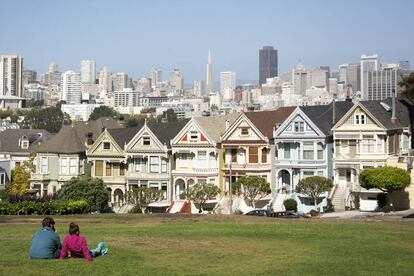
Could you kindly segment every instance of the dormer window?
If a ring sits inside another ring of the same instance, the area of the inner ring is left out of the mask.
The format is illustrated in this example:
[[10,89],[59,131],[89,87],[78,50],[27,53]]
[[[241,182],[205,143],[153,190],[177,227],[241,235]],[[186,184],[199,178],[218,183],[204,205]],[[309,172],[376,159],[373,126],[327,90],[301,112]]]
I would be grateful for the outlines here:
[[194,142],[199,140],[199,135],[197,131],[190,131],[189,136],[189,140]]
[[304,122],[298,121],[296,122],[294,122],[294,132],[298,133],[303,132],[304,132]]
[[354,121],[356,125],[365,125],[366,123],[366,115],[362,113],[358,113],[354,115]]
[[103,149],[106,150],[110,150],[110,142],[103,142]]
[[29,141],[27,137],[27,136],[24,135],[19,141],[19,146],[20,144],[21,149],[28,149],[29,147]]
[[150,137],[143,137],[143,145],[145,145],[149,146],[151,144]]
[[241,130],[241,135],[244,136],[248,136],[249,134],[249,128],[247,127],[242,127]]

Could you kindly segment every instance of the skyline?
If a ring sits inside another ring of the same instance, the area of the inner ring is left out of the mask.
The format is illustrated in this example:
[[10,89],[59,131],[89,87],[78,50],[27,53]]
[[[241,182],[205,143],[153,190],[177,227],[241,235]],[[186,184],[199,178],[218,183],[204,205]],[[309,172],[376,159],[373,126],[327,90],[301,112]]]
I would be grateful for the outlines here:
[[[339,64],[358,62],[361,55],[377,53],[383,63],[407,60],[414,64],[414,54],[411,47],[414,43],[414,36],[409,29],[414,11],[414,2],[402,1],[389,4],[385,1],[348,1],[340,5],[321,0],[310,3],[302,1],[286,2],[263,1],[259,7],[256,3],[228,1],[222,3],[218,1],[201,2],[187,1],[159,1],[155,3],[137,3],[130,1],[111,2],[107,1],[72,1],[61,7],[55,1],[38,1],[34,2],[5,0],[0,3],[0,8],[9,11],[0,17],[0,23],[9,27],[0,29],[0,36],[7,39],[0,44],[0,54],[17,54],[23,56],[25,69],[33,69],[41,73],[45,73],[50,62],[59,63],[59,71],[74,70],[80,72],[80,61],[84,59],[96,60],[98,72],[105,65],[113,72],[126,72],[135,79],[149,75],[151,68],[161,68],[165,81],[175,66],[183,73],[186,84],[191,84],[194,80],[205,79],[208,49],[212,52],[214,80],[218,81],[220,72],[230,70],[236,72],[239,80],[258,80],[258,61],[259,49],[267,44],[273,46],[279,51],[279,76],[289,71],[300,61],[308,67],[328,64],[335,72]],[[332,47],[332,42],[341,42],[339,46]],[[375,16],[371,13],[375,2]]]

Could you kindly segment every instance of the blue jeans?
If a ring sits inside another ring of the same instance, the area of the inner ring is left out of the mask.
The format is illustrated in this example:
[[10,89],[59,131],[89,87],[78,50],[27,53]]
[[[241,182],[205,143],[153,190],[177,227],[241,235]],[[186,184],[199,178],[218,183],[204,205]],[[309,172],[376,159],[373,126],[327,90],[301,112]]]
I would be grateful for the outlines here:
[[93,257],[91,258],[95,258],[101,255],[102,255],[101,250],[100,248],[96,248],[94,249],[93,249],[89,251],[91,256]]

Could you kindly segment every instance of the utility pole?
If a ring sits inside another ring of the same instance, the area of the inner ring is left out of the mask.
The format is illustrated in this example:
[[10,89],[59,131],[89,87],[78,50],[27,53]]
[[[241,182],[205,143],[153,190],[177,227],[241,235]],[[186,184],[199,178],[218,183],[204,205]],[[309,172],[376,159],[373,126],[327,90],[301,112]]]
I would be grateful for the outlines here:
[[232,202],[233,204],[232,199],[232,163],[230,160],[229,169],[229,194],[230,198],[229,203],[230,203],[229,210],[230,214],[232,214]]

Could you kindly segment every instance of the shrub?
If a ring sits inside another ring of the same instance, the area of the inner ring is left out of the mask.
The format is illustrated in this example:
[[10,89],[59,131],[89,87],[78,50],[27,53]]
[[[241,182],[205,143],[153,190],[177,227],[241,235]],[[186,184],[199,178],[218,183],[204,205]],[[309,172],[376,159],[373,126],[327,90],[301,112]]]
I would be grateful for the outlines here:
[[292,211],[297,212],[297,204],[296,200],[292,199],[286,199],[284,202],[285,209],[288,211]]
[[237,209],[235,210],[234,210],[233,214],[236,215],[243,215],[243,212],[241,210]]
[[393,209],[390,205],[386,205],[382,207],[382,211],[385,213],[389,213],[389,212],[393,211]]
[[312,209],[313,210],[309,210],[311,211],[309,212],[312,217],[318,216],[319,214],[320,213],[316,210]]
[[31,201],[15,202],[13,203],[4,201],[0,203],[0,214],[7,215],[59,215],[76,214],[80,214],[85,213],[87,208],[88,204],[84,199],[79,201],[75,201],[63,202],[53,201],[39,202]]
[[377,195],[377,203],[379,208],[383,208],[386,204],[387,206],[387,194],[383,193],[381,193]]
[[355,209],[359,209],[360,207],[360,193],[358,192],[356,192],[352,195],[354,195],[354,203]]

